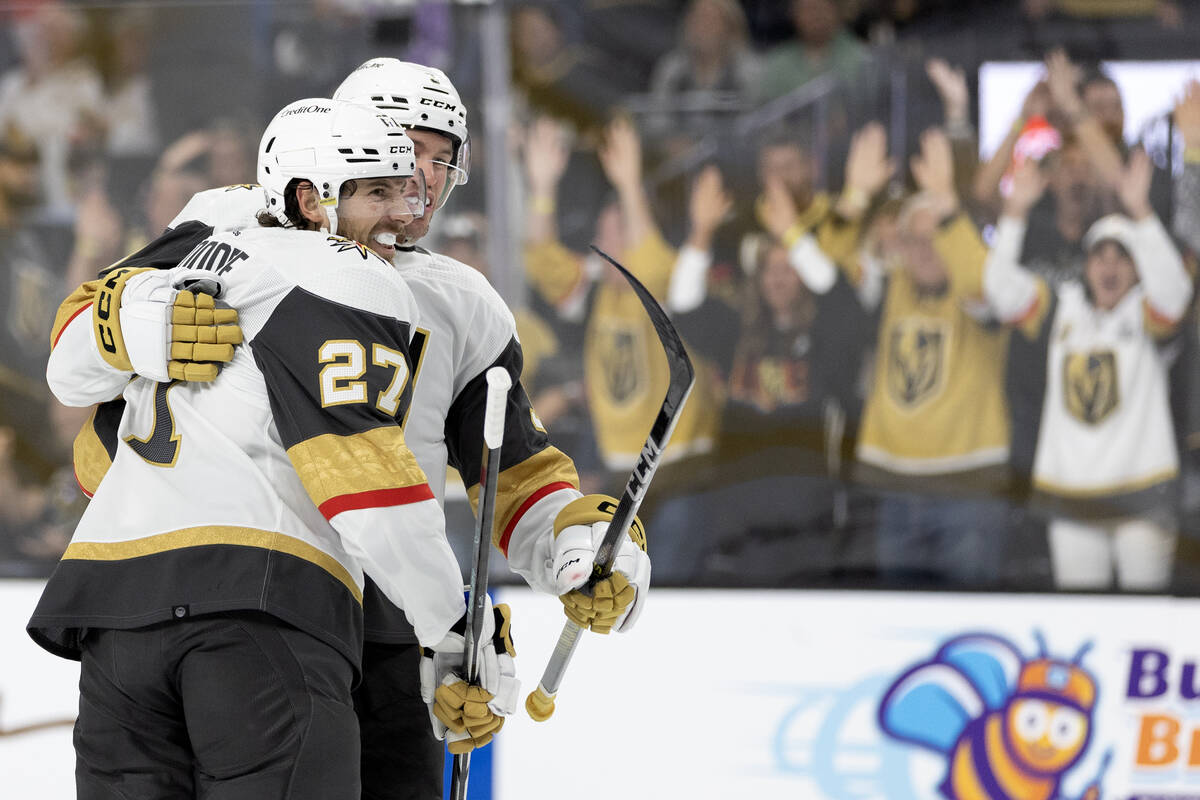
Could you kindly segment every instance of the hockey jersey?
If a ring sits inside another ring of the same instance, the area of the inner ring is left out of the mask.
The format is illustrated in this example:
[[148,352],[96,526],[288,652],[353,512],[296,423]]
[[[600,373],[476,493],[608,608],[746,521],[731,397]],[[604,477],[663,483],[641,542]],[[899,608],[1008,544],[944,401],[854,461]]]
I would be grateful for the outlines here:
[[1026,229],[1023,221],[1004,217],[998,224],[994,248],[988,260],[986,284],[989,300],[1004,319],[1019,327],[1032,339],[1044,325],[1049,325],[1046,385],[1033,471],[1033,487],[1073,513],[1091,513],[1099,498],[1117,502],[1096,507],[1110,516],[1158,499],[1145,491],[1176,479],[1179,467],[1167,382],[1168,361],[1158,340],[1170,334],[1185,313],[1191,297],[1191,279],[1161,223],[1153,216],[1131,224],[1128,245],[1140,279],[1110,311],[1094,307],[1084,286],[1076,281],[1060,285],[1053,296],[1045,280],[1017,264]]
[[[631,469],[636,462],[666,390],[670,371],[653,325],[636,295],[626,283],[606,280],[597,284],[587,319],[584,346],[585,389],[597,443],[606,468],[617,472]],[[711,452],[717,435],[723,398],[717,388],[720,384],[711,366],[702,360],[696,362],[696,383],[662,458],[664,464],[692,455]],[[563,299],[550,292],[588,280],[582,260],[555,240],[525,247],[526,276],[549,299]],[[620,257],[655,297],[665,299],[677,253],[654,231]]]
[[329,643],[357,665],[362,651],[364,569],[409,617],[422,644],[436,645],[465,610],[458,565],[445,537],[443,517],[427,481],[405,441],[403,423],[412,398],[410,339],[416,312],[412,295],[391,266],[359,243],[318,232],[260,229],[221,234],[205,241],[172,270],[172,283],[215,277],[223,284],[222,300],[237,308],[246,341],[212,384],[158,383],[137,376],[126,385],[112,466],[100,484],[28,625],[32,637],[52,652],[78,658],[81,631],[89,627],[134,627],[211,612],[252,609],[267,612]]
[[875,482],[895,482],[893,478],[952,474],[987,470],[984,482],[1003,480],[1001,474],[991,475],[992,468],[1002,468],[1008,456],[1008,418],[1003,386],[1009,332],[1002,327],[986,325],[966,310],[969,303],[982,300],[982,271],[986,251],[972,223],[961,214],[936,234],[933,244],[950,273],[946,292],[933,296],[922,294],[901,271],[890,275],[878,333],[873,384],[866,402],[857,453],[860,477]]
[[[422,320],[412,333],[414,399],[405,425],[406,439],[439,502],[443,502],[447,464],[459,470],[473,503],[477,499],[482,450],[482,416],[486,394],[485,372],[492,366],[505,366],[514,382],[507,411],[495,516],[495,543],[507,557],[509,566],[540,592],[555,593],[554,585],[545,565],[552,548],[552,521],[563,506],[581,495],[573,462],[550,443],[520,383],[522,353],[511,314],[495,290],[477,270],[447,257],[414,248],[397,251],[393,263],[414,295]],[[61,342],[51,355],[52,370],[59,378],[56,390],[73,394],[77,403],[102,401],[117,394],[130,375],[118,373],[97,354],[88,325],[73,319],[90,301],[94,289],[85,285],[62,305],[55,334]],[[186,251],[179,243],[207,233],[214,226],[236,229],[255,226],[254,215],[262,207],[261,194],[242,191],[240,186],[198,192],[161,238],[122,263],[143,266],[170,266]],[[111,460],[115,426],[121,415],[120,401],[101,404],[75,442],[76,475],[85,491],[94,490]],[[371,641],[409,642],[414,635],[403,615],[368,581],[365,597],[366,636]]]

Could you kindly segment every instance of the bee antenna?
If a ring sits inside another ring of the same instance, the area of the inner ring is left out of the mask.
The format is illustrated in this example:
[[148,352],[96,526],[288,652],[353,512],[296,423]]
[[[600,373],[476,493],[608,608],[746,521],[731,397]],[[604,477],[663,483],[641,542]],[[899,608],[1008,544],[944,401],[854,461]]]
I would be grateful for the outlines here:
[[1048,649],[1043,635],[1040,630],[1034,629],[1033,634],[1036,642],[1038,646],[1040,658],[1048,658]]
[[1087,641],[1081,646],[1079,650],[1073,658],[1070,664],[1079,665],[1086,654],[1093,648],[1093,641]]

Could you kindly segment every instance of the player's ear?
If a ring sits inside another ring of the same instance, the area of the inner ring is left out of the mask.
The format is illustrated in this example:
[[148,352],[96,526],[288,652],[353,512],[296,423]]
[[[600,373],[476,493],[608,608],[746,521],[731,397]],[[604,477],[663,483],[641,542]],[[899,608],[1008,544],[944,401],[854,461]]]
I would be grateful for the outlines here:
[[317,229],[329,224],[323,209],[320,205],[318,196],[314,186],[309,181],[302,181],[295,188],[297,203],[301,215]]

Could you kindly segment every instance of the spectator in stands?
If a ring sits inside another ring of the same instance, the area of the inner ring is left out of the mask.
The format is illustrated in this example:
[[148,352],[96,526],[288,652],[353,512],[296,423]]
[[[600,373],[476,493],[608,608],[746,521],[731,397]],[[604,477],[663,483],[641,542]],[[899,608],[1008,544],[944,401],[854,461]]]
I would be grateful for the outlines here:
[[[1036,136],[1048,143],[1040,145],[1035,141],[1032,146],[1039,148],[1032,156],[1039,159],[1049,150],[1061,147],[1062,175],[1051,183],[1054,200],[1053,215],[1062,239],[1075,246],[1089,225],[1115,206],[1109,196],[1121,177],[1124,150],[1123,135],[1124,113],[1119,91],[1111,79],[1097,71],[1086,73],[1070,61],[1063,50],[1055,50],[1046,59],[1047,77],[1035,86],[1026,98],[1021,113],[1003,142],[976,176],[974,191],[976,200],[994,209],[1001,207],[1005,173],[1018,163],[1025,154],[1019,144]],[[1055,138],[1050,143],[1043,131]]]
[[1123,103],[1116,83],[1097,69],[1086,71],[1071,62],[1064,50],[1055,50],[1047,56],[1047,84],[1054,107],[1053,119],[1065,134],[1077,140],[1085,153],[1092,169],[1097,172],[1102,185],[1112,190],[1121,181],[1124,149],[1124,116]]
[[[1081,90],[1082,73],[1060,49],[1047,56],[1047,76],[1026,97],[1021,114],[996,152],[977,172],[974,184],[975,199],[995,216],[1003,201],[1002,184],[1006,186],[1014,168],[1027,159],[1040,160],[1047,172],[1050,186],[1030,216],[1020,262],[1056,286],[1080,276],[1085,262],[1083,235],[1094,222],[1116,209],[1115,183],[1122,171],[1121,129],[1123,114],[1112,82],[1098,75],[1089,82],[1090,89]],[[1010,453],[1018,488],[1025,491],[1032,468],[1045,389],[1045,344],[1014,336],[1010,350],[1006,388],[1011,418]],[[1083,101],[1089,97],[1096,113]]]
[[578,131],[597,134],[628,93],[641,88],[641,81],[621,65],[606,57],[602,51],[570,39],[560,18],[566,12],[563,6],[544,0],[521,0],[511,9],[510,30],[514,84],[525,92],[530,107],[536,113],[550,115],[568,122]]
[[147,66],[150,44],[153,39],[154,9],[126,7],[111,10],[104,17],[107,24],[99,61],[105,84],[104,121],[106,132],[106,149],[109,155],[124,158],[157,156],[162,145],[157,114],[153,98],[153,81]]
[[1114,568],[1120,588],[1161,591],[1168,586],[1176,535],[1175,492],[1179,468],[1167,383],[1168,360],[1160,345],[1172,335],[1189,306],[1193,286],[1179,254],[1148,202],[1152,167],[1149,157],[1139,149],[1132,156],[1116,188],[1127,215],[1110,215],[1093,224],[1084,238],[1087,260],[1083,280],[1054,287],[1019,264],[1026,219],[1049,181],[1033,160],[1017,168],[988,262],[984,285],[989,302],[1001,317],[1031,338],[1048,326],[1047,387],[1033,473],[1034,488],[1051,509],[1049,540],[1055,579],[1060,588],[1101,590],[1112,585]]
[[925,63],[925,73],[936,91],[942,107],[944,129],[952,145],[954,156],[954,168],[956,188],[960,197],[965,198],[969,197],[978,164],[978,143],[974,128],[970,120],[970,96],[964,69],[952,65],[940,58],[930,58]]
[[[597,259],[571,252],[558,240],[554,199],[566,160],[564,153],[552,158],[532,140],[527,145],[526,170],[530,183],[525,250],[526,274],[533,288],[563,315],[579,317],[584,327],[583,356],[585,392],[601,460],[611,475],[612,488],[620,491],[634,464],[665,393],[668,375],[665,357],[651,322],[626,280]],[[657,534],[651,544],[657,578],[668,583],[685,582],[694,575],[696,554],[688,539],[703,525],[691,512],[684,493],[701,492],[707,481],[707,457],[717,434],[720,394],[717,379],[698,358],[696,387],[680,417],[655,480],[655,489],[642,515]],[[661,303],[665,298],[677,252],[662,238],[642,182],[641,137],[627,118],[618,118],[608,125],[600,154],[602,167],[617,195],[617,202],[606,205],[597,222],[596,244],[631,270]]]
[[1182,98],[1176,103],[1173,114],[1174,124],[1184,140],[1183,168],[1174,185],[1175,214],[1173,220],[1173,233],[1196,255],[1200,255],[1200,81],[1193,79],[1186,84]]
[[794,39],[775,46],[766,53],[763,78],[759,93],[760,100],[768,100],[781,96],[825,73],[832,72],[847,86],[852,86],[865,70],[869,60],[868,50],[845,26],[840,16],[839,5],[833,0],[791,0],[791,18],[796,34]]
[[54,561],[61,553],[48,537],[47,527],[55,507],[48,489],[60,464],[68,462],[69,426],[80,422],[63,422],[61,438],[53,400],[44,381],[49,345],[47,335],[58,303],[67,291],[61,269],[66,254],[61,252],[59,231],[35,225],[31,220],[40,197],[38,176],[39,154],[35,141],[11,124],[0,134],[0,299],[4,323],[0,328],[0,558],[37,556]]
[[657,112],[646,116],[646,134],[659,140],[668,155],[680,152],[697,139],[729,124],[737,113],[747,110],[761,79],[761,62],[750,46],[745,14],[735,0],[690,0],[681,23],[677,47],[661,57],[655,65],[650,84],[651,101]]
[[[999,495],[1007,485],[1008,419],[1002,384],[1009,332],[995,329],[980,313],[985,248],[973,223],[963,212],[955,189],[952,148],[945,134],[933,128],[922,136],[920,153],[910,161],[913,178],[920,191],[905,201],[898,217],[899,249],[886,279],[877,337],[874,373],[858,441],[856,472],[860,480],[881,490],[876,536],[880,575],[891,581],[926,580],[936,584],[979,587],[999,581],[1008,507]],[[861,261],[851,275],[861,287],[866,282]]]
[[[1186,534],[1179,539],[1176,554],[1176,582],[1182,592],[1195,593],[1200,583],[1200,539],[1195,535],[1200,528],[1200,331],[1196,324],[1196,310],[1194,301],[1191,318],[1182,325],[1184,348],[1173,370],[1172,394],[1178,408],[1179,436],[1185,457],[1181,465],[1184,470],[1181,530]],[[1172,121],[1184,144],[1182,171],[1173,179],[1172,194],[1175,205],[1171,231],[1185,247],[1188,264],[1195,264],[1200,254],[1200,81],[1193,79],[1187,82],[1182,95],[1174,107]]]
[[93,66],[81,57],[81,44],[86,31],[86,20],[80,11],[61,2],[43,2],[20,14],[14,26],[22,63],[0,78],[0,130],[11,125],[38,143],[41,159],[41,180],[45,207],[55,215],[68,216],[73,203],[68,164],[73,149],[102,143],[104,134],[103,89],[99,74]]
[[185,134],[166,148],[143,184],[130,196],[120,196],[109,179],[120,165],[101,165],[97,174],[87,182],[81,194],[74,223],[74,246],[68,268],[68,280],[73,286],[91,279],[102,269],[127,253],[135,251],[163,232],[193,194],[206,189],[253,181],[248,140],[237,123],[219,118],[210,127]]
[[854,404],[855,331],[864,325],[854,301],[835,264],[821,251],[812,233],[797,233],[790,247],[771,234],[752,234],[743,246],[748,276],[738,297],[728,298],[728,292],[710,292],[709,275],[714,259],[713,240],[732,203],[715,166],[708,166],[697,175],[690,196],[690,229],[672,275],[667,306],[693,350],[714,363],[725,378],[728,396],[721,420],[715,488],[702,498],[707,524],[697,543],[716,551],[705,560],[704,575],[707,581],[776,585],[791,579],[828,579],[835,568],[834,506],[837,493],[839,436],[846,406]]

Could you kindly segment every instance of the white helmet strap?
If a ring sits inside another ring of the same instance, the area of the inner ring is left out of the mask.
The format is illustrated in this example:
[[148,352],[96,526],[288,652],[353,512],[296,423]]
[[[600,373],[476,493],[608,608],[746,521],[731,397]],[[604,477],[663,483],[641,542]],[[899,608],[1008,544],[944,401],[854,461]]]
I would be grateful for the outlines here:
[[321,206],[324,208],[329,221],[328,233],[331,235],[336,235],[338,226],[338,218],[336,210],[337,203],[336,197],[331,201],[321,201]]

